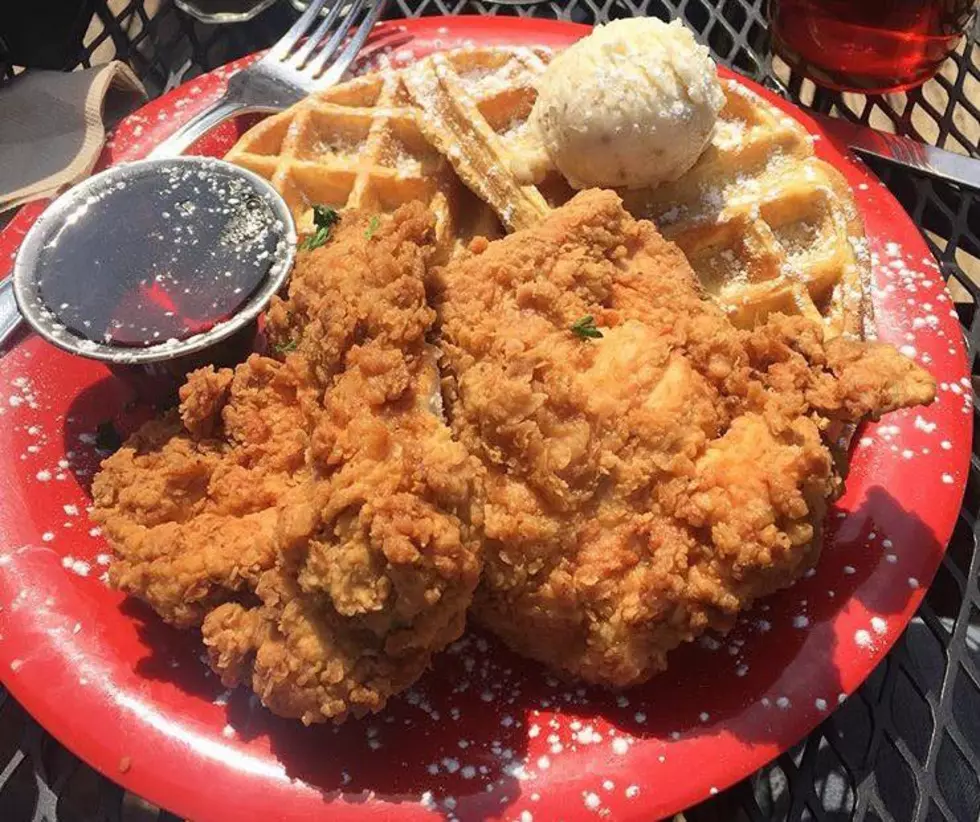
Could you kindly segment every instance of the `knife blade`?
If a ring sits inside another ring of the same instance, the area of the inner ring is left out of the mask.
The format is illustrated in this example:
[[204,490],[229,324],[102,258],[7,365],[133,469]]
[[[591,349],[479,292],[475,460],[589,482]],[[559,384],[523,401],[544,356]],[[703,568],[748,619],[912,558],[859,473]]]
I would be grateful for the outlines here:
[[874,156],[910,169],[956,184],[980,190],[980,160],[974,159],[925,144],[909,138],[883,132],[847,121],[812,112],[808,112],[831,138],[844,144],[857,153]]

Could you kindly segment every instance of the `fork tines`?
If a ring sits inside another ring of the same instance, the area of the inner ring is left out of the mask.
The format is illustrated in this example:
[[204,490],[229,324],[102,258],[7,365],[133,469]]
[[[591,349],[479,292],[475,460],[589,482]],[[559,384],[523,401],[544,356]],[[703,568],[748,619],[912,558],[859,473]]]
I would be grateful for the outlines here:
[[[281,39],[270,50],[263,61],[278,64],[277,68],[286,70],[305,83],[315,82],[318,86],[336,83],[359,51],[385,7],[385,0],[332,0],[333,4],[323,18],[319,18],[329,0],[312,0],[307,8]],[[359,21],[357,29],[351,34],[353,27]]]

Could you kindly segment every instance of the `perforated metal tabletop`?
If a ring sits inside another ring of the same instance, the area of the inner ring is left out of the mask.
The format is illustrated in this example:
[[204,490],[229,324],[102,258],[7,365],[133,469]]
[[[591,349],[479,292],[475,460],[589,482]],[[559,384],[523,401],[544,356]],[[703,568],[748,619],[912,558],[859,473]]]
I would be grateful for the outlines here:
[[[685,814],[689,820],[958,820],[980,820],[980,552],[977,545],[980,510],[980,452],[975,442],[966,496],[949,550],[917,616],[891,654],[862,687],[803,742],[751,778]],[[980,25],[976,20],[970,33],[933,81],[912,92],[881,96],[842,94],[816,88],[771,57],[765,0],[678,0],[541,2],[518,6],[493,3],[391,0],[388,17],[451,14],[530,15],[592,23],[636,15],[683,18],[720,61],[807,106],[977,157],[980,153]],[[249,22],[229,25],[202,25],[166,0],[88,0],[93,15],[80,48],[62,56],[65,70],[117,57],[130,63],[153,95],[275,41],[297,14],[287,0],[281,0]],[[5,822],[124,822],[174,819],[98,775],[49,737],[0,687],[0,821]],[[962,324],[976,390],[980,336],[980,193],[917,176],[882,162],[872,166],[921,227],[949,283]],[[0,78],[14,72],[0,35]]]

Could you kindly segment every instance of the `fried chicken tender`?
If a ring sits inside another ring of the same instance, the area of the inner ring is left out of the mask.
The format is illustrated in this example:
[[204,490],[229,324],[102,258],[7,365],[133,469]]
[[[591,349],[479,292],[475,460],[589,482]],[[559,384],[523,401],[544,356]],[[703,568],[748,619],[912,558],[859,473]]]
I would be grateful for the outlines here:
[[[587,191],[534,227],[492,244],[474,244],[473,253],[440,271],[442,342],[452,376],[446,397],[455,435],[486,467],[485,571],[472,608],[476,618],[516,650],[573,677],[618,688],[641,683],[666,667],[668,651],[711,628],[723,631],[757,598],[793,583],[818,560],[823,516],[843,485],[824,434],[832,421],[852,422],[933,399],[934,382],[923,370],[888,346],[823,338],[821,328],[799,317],[776,316],[755,331],[739,331],[704,294],[679,249],[662,238],[651,223],[630,218],[613,192]],[[591,316],[602,338],[576,333]]]
[[116,554],[109,570],[111,584],[146,601],[169,623],[182,627],[198,626],[209,609],[254,587],[261,573],[275,566],[277,508],[281,500],[312,476],[304,456],[310,440],[299,401],[316,390],[293,365],[254,355],[235,370],[206,368],[192,373],[180,392],[181,408],[145,425],[105,462],[93,484],[94,520],[100,523]]
[[228,686],[248,682],[272,711],[310,723],[376,711],[425,671],[432,655],[460,635],[481,567],[479,466],[453,438],[442,420],[434,352],[424,339],[435,315],[425,302],[423,249],[432,241],[432,216],[419,204],[404,207],[371,234],[366,216],[346,214],[328,245],[299,257],[287,297],[271,306],[266,325],[274,349],[287,350],[284,361],[254,355],[233,370],[194,372],[182,390],[180,412],[150,423],[105,463],[94,484],[95,512],[117,554],[109,576],[118,587],[147,601],[164,619],[183,627],[200,625],[213,667]]
[[346,369],[327,394],[325,410],[311,437],[311,459],[318,479],[280,508],[277,534],[280,559],[277,569],[261,577],[256,591],[263,604],[255,609],[228,602],[206,616],[202,631],[215,669],[228,685],[247,680],[274,712],[308,721],[380,710],[389,696],[412,684],[425,670],[433,653],[459,637],[480,572],[479,537],[473,522],[481,514],[474,495],[475,466],[428,403],[438,384],[438,374],[421,345],[411,359],[400,351],[371,343],[349,353]]

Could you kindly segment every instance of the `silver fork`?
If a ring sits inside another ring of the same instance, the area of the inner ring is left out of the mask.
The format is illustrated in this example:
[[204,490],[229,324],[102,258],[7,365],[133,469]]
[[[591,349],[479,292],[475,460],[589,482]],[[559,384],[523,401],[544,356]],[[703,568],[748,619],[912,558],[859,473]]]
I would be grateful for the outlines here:
[[[234,114],[258,111],[266,112],[283,110],[312,92],[337,84],[360,50],[386,5],[386,0],[353,0],[345,17],[336,24],[344,3],[337,0],[323,20],[317,23],[317,18],[328,0],[313,0],[285,35],[260,59],[229,78],[225,94],[211,106],[198,114],[155,148],[148,156],[152,158],[177,156],[212,128]],[[364,19],[338,55],[338,51],[365,6],[369,7]]]

